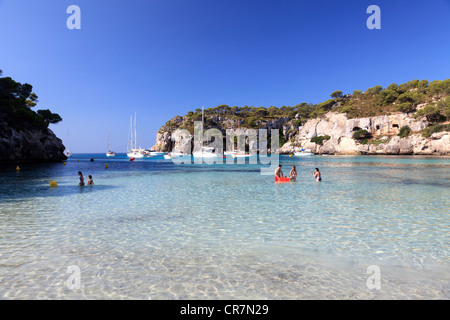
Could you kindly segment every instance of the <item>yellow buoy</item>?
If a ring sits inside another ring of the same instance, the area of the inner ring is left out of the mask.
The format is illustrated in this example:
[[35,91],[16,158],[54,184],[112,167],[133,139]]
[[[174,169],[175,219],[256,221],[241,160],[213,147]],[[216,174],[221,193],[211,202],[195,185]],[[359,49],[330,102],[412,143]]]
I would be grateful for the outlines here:
[[66,162],[64,162],[64,165],[66,165]]
[[76,161],[79,162],[79,160]]
[[105,169],[108,169],[108,164],[105,164]]
[[20,171],[20,167],[18,166],[16,166],[16,171],[19,172]]
[[112,163],[115,164],[115,162]]
[[50,187],[57,187],[57,182],[55,181],[50,181],[49,183]]

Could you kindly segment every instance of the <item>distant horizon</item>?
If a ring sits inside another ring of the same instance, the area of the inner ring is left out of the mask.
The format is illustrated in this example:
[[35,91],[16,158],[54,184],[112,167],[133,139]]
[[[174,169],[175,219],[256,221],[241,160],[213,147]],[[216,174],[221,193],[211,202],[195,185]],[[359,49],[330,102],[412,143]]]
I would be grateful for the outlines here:
[[[118,153],[126,149],[130,116],[137,112],[138,122],[138,137],[143,148],[150,148],[155,144],[157,131],[170,119],[202,107],[209,108],[224,104],[231,106],[294,106],[303,102],[316,104],[327,100],[333,91],[340,90],[345,94],[379,85],[386,87],[392,83],[404,83],[414,79],[431,81],[448,79],[450,67],[450,42],[442,38],[449,33],[450,0],[438,0],[430,2],[400,0],[395,2],[386,0],[350,2],[326,0],[321,2],[260,0],[237,1],[171,0],[150,2],[137,0],[132,3],[116,0],[108,2],[80,0],[75,2],[50,0],[45,2],[0,0],[0,32],[3,48],[0,52],[0,66],[4,77],[10,77],[19,82],[31,84],[39,99],[36,109],[48,109],[62,116],[63,122],[49,127],[73,153],[89,153],[107,149],[108,129],[111,133],[111,149]],[[81,29],[69,29],[66,23],[70,15],[66,11],[73,3],[81,8]],[[367,22],[370,16],[366,11],[371,4],[381,8],[381,29],[368,29]]]

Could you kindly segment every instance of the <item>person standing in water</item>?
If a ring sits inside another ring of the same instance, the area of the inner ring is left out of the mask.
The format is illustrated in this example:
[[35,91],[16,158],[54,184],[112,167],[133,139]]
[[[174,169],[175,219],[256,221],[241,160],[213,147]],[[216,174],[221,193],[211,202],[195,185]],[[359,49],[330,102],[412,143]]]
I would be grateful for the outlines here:
[[283,177],[283,173],[281,169],[282,165],[280,164],[276,170],[275,172],[275,176],[281,178]]
[[317,181],[322,181],[321,174],[318,168],[315,168],[315,172],[313,173],[314,177],[316,180]]
[[92,180],[92,175],[89,175],[88,178],[88,183],[87,184],[92,186],[93,184],[94,186],[93,178]]
[[290,173],[289,178],[292,180],[290,181],[295,181],[297,176],[297,173],[295,165],[294,167],[293,165],[291,171],[290,169]]
[[78,174],[80,178],[80,181],[79,186],[83,186],[85,185],[84,180],[84,179],[83,175],[81,171],[79,171]]

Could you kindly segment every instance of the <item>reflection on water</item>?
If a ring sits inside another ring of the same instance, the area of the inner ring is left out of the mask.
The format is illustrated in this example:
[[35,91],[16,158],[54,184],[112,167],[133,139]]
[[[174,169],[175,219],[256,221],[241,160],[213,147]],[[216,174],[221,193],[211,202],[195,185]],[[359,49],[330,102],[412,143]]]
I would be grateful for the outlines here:
[[[173,299],[389,299],[449,298],[449,271],[450,205],[449,172],[450,162],[449,158],[391,157],[312,157],[307,159],[281,158],[285,173],[295,164],[299,174],[296,183],[274,184],[273,177],[259,175],[259,165],[176,165],[161,159],[132,162],[121,156],[113,160],[98,158],[93,162],[88,161],[92,155],[71,158],[65,167],[61,164],[24,166],[19,174],[11,170],[1,171],[0,203],[0,298],[21,298],[94,299],[98,298]],[[378,291],[369,290],[366,285],[368,265],[378,265],[382,273],[382,289]],[[82,278],[81,290],[67,289],[67,266],[80,266]],[[95,187],[78,187],[77,171],[93,175]],[[312,179],[314,167],[319,167],[324,181],[318,184]],[[49,188],[50,179],[58,182],[58,188]]]

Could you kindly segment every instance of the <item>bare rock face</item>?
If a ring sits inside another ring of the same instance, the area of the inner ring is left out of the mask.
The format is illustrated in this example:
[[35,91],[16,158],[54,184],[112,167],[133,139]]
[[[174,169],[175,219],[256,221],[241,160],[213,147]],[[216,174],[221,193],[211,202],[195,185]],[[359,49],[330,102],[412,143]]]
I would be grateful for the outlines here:
[[[279,153],[284,154],[291,154],[306,149],[311,149],[313,153],[326,154],[364,154],[373,155],[377,154],[400,155],[414,154],[419,155],[450,155],[450,149],[449,132],[434,133],[430,138],[425,138],[419,134],[414,134],[408,137],[401,138],[397,135],[403,126],[409,126],[414,133],[427,128],[428,124],[425,118],[417,119],[411,117],[404,113],[355,119],[348,119],[346,115],[334,112],[329,112],[322,118],[308,120],[302,127],[294,127],[290,118],[284,118],[274,119],[261,124],[262,129],[279,129],[284,136],[289,141],[279,148]],[[180,140],[172,135],[176,128],[169,126],[162,126],[157,135],[156,143],[153,149],[166,152],[174,150],[184,150],[187,146],[187,139]],[[242,124],[242,120],[238,122],[217,117],[214,120],[225,138],[227,128],[242,134],[248,133],[245,128],[235,129]],[[377,144],[362,144],[352,138],[355,131],[363,129],[369,132],[379,140]],[[322,145],[311,142],[311,138],[328,135],[330,139],[323,141]],[[186,119],[179,117],[170,122],[177,122],[182,126],[187,124]]]
[[[425,138],[419,134],[414,134],[411,136],[403,138],[398,137],[397,135],[403,126],[408,126],[414,131],[421,131],[427,127],[428,123],[424,118],[420,119],[415,119],[403,113],[356,119],[347,119],[346,115],[333,112],[329,112],[321,119],[312,119],[299,128],[299,131],[294,142],[287,142],[279,151],[283,153],[291,153],[296,152],[302,148],[309,149],[316,153],[333,154],[337,153],[342,154],[379,154],[406,155],[410,154],[427,155],[435,154],[442,155],[446,155],[450,154],[449,132],[434,133],[430,138]],[[368,144],[361,144],[352,138],[354,132],[360,129],[365,129],[374,136],[382,137],[386,142],[378,145]],[[329,140],[324,141],[322,146],[311,144],[311,139],[318,136],[326,136],[330,136]]]
[[0,132],[0,163],[7,163],[30,162],[58,162],[68,159],[64,154],[65,147],[62,142],[50,129],[42,130],[22,130],[16,131],[15,129],[8,127],[6,123],[2,122]]
[[359,153],[355,140],[351,138],[347,137],[341,137],[339,142],[338,149],[337,151],[342,154],[359,154]]

